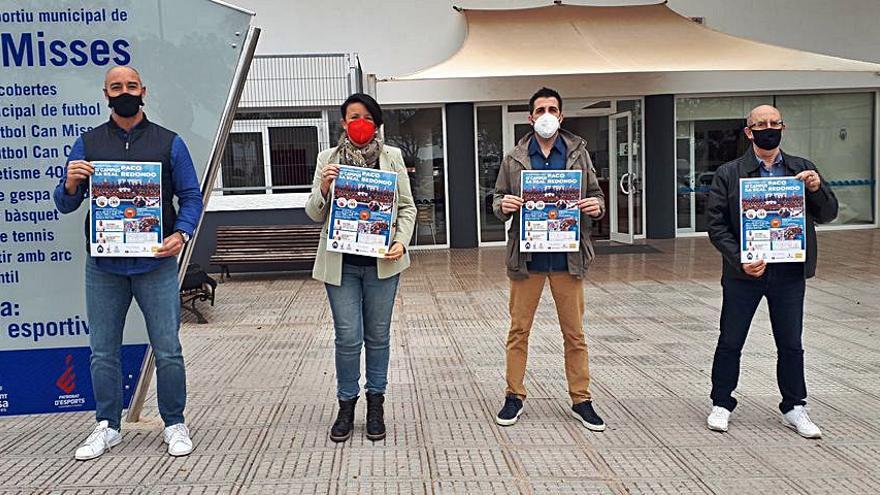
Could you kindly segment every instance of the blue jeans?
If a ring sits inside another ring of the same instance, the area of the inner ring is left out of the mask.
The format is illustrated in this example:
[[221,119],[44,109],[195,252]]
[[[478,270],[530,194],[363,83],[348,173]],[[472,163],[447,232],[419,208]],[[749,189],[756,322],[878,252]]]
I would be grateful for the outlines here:
[[123,405],[123,391],[120,353],[123,340],[123,329],[132,298],[136,300],[145,318],[149,340],[155,356],[159,412],[166,426],[184,422],[183,414],[186,401],[186,377],[181,345],[179,340],[180,308],[177,261],[172,257],[162,262],[157,269],[146,273],[128,276],[101,271],[91,257],[86,264],[86,299],[90,333],[91,358],[90,367],[96,406],[96,421],[108,421],[111,428],[119,430]]
[[366,390],[371,393],[385,394],[390,350],[390,323],[399,279],[399,275],[384,279],[378,279],[376,266],[357,266],[344,264],[341,286],[325,284],[333,316],[335,333],[335,358],[337,381],[337,399],[350,400],[359,396],[360,364],[361,349],[366,349]]
[[802,263],[779,263],[768,265],[762,278],[749,280],[727,277],[722,278],[723,298],[720,326],[720,334],[713,362],[711,399],[714,405],[733,411],[738,402],[732,395],[738,384],[741,355],[753,317],[762,298],[767,298],[770,319],[777,352],[777,381],[782,397],[779,407],[784,414],[798,405],[805,405],[807,394],[804,371],[804,355],[802,340],[805,281]]

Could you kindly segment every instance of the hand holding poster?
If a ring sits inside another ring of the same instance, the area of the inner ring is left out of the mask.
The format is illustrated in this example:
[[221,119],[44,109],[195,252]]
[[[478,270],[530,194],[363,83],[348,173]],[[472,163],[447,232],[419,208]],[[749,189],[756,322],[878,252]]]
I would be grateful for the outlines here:
[[580,236],[580,211],[576,204],[580,199],[582,175],[581,170],[549,171],[523,170],[521,176],[523,205],[520,217],[520,252],[575,252],[579,250]]
[[94,172],[90,182],[90,255],[96,257],[149,257],[154,255],[163,244],[162,219],[161,163],[109,162],[93,162]]
[[777,177],[773,178],[756,178],[740,179],[741,258],[741,263],[750,263],[760,260],[770,263],[779,262],[804,262],[806,258],[806,231],[804,183],[793,177]]
[[397,183],[397,174],[393,172],[348,166],[340,166],[338,175],[334,183],[331,207],[327,250],[332,251],[381,258],[389,251],[391,240],[391,232]]

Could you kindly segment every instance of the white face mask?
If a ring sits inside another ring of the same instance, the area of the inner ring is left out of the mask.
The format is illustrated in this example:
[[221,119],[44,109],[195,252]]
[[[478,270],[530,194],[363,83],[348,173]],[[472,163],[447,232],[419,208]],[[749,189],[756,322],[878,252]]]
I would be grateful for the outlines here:
[[546,113],[534,121],[534,129],[537,134],[544,139],[548,139],[554,135],[558,130],[560,126],[560,122],[557,117],[549,113]]

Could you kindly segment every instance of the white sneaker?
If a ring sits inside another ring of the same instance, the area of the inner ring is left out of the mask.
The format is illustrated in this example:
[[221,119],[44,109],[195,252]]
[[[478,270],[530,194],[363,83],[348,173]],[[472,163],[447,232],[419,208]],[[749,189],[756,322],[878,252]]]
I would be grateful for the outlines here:
[[782,422],[784,425],[794,430],[803,437],[808,438],[821,438],[821,431],[811,420],[808,415],[807,410],[804,406],[799,405],[783,415]]
[[727,432],[728,428],[729,418],[732,412],[725,408],[718,406],[713,406],[713,408],[707,419],[707,425],[710,430],[722,432]]
[[94,459],[102,455],[113,447],[118,445],[122,440],[122,436],[119,431],[109,428],[109,421],[100,421],[96,426],[93,431],[87,438],[83,444],[75,451],[75,460],[89,460]]
[[164,441],[168,446],[168,454],[176,457],[189,455],[193,450],[193,445],[188,428],[183,423],[179,423],[165,428],[163,434]]

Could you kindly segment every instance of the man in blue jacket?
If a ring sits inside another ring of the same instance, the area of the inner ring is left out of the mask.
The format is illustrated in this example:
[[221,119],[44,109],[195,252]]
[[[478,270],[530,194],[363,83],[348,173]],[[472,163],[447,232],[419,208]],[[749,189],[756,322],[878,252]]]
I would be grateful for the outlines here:
[[[810,420],[805,407],[807,394],[805,381],[802,339],[805,280],[816,275],[817,244],[814,224],[834,221],[838,212],[838,202],[828,183],[823,180],[813,163],[805,159],[787,154],[779,148],[785,126],[779,109],[763,104],[750,112],[744,132],[753,143],[743,156],[719,167],[715,174],[708,201],[708,231],[711,242],[722,253],[723,263],[722,287],[723,297],[719,338],[713,361],[711,398],[714,406],[707,420],[709,429],[727,432],[729,417],[738,403],[732,395],[738,383],[741,353],[754,315],[761,300],[766,297],[777,351],[777,379],[782,398],[779,406],[783,424],[807,438],[819,438],[822,431]],[[744,178],[792,176],[804,182],[805,190],[806,244],[806,259],[804,263],[767,263],[762,260],[744,264],[740,260],[740,210],[739,179]]]
[[[191,157],[185,144],[177,134],[147,120],[142,108],[146,90],[137,71],[131,67],[119,66],[107,71],[103,90],[112,110],[110,120],[78,138],[70,151],[64,176],[54,191],[56,209],[65,214],[77,210],[89,194],[89,179],[94,171],[92,161],[162,162],[162,215],[164,242],[154,258],[87,257],[85,289],[92,355],[90,368],[96,404],[96,427],[74,454],[77,460],[95,459],[122,441],[121,422],[123,394],[120,354],[126,317],[133,297],[144,315],[149,338],[156,360],[158,406],[165,425],[163,436],[171,456],[188,455],[194,448],[183,416],[186,400],[185,368],[179,336],[180,311],[177,256],[193,234],[202,212],[202,196]],[[175,209],[173,200],[176,195],[180,211]],[[86,221],[87,244],[89,229]]]

